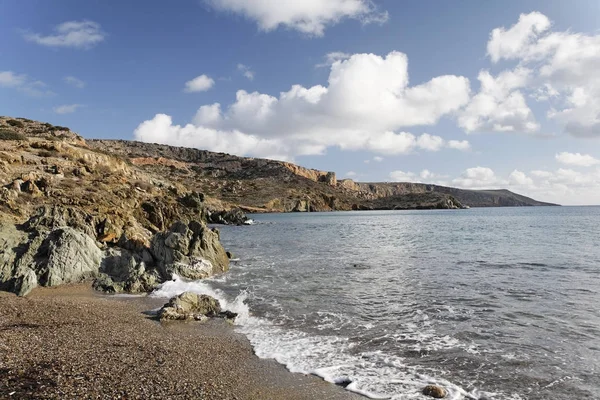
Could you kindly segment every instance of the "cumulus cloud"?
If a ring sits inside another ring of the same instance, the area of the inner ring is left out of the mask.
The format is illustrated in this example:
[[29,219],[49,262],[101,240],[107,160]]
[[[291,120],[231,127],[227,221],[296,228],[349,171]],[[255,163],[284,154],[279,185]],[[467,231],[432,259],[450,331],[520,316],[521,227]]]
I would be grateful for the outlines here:
[[[450,75],[436,77],[420,85],[412,86],[408,85],[408,62],[405,53],[393,52],[384,57],[372,54],[355,54],[348,59],[334,63],[331,68],[327,86],[318,85],[307,88],[297,84],[277,97],[265,93],[238,91],[234,102],[225,108],[216,103],[200,107],[193,120],[193,125],[200,130],[211,130],[215,132],[236,132],[247,137],[279,144],[278,153],[289,159],[299,155],[323,154],[328,147],[337,147],[343,150],[367,150],[386,155],[406,154],[416,150],[439,150],[440,146],[446,146],[445,139],[427,134],[417,136],[402,129],[410,126],[435,124],[442,116],[454,113],[467,103],[469,98],[469,80],[463,77]],[[165,129],[161,143],[172,141],[170,129]],[[243,149],[231,142],[230,151]],[[223,135],[222,140],[233,139],[232,135]],[[212,140],[200,146],[209,149]],[[196,146],[195,140],[186,145]],[[157,122],[150,119],[149,124]],[[253,155],[262,156],[254,151]]]
[[272,31],[281,26],[298,31],[311,36],[322,36],[327,26],[334,25],[347,18],[359,20],[364,24],[386,22],[388,18],[387,12],[380,12],[371,0],[310,0],[296,1],[264,0],[260,1],[248,0],[204,0],[216,10],[230,12],[242,15],[258,24],[259,30],[267,32]]
[[384,158],[379,156],[375,156],[374,155],[373,160],[377,162],[381,162],[385,159]]
[[458,141],[460,140],[449,140],[447,144],[448,148],[454,149],[462,151],[467,151],[471,149],[471,147],[470,143],[466,140]]
[[69,105],[64,105],[58,106],[53,108],[54,112],[58,114],[68,114],[73,113],[79,108],[83,106],[80,104],[71,104]]
[[430,135],[430,134],[425,133],[421,134],[417,140],[417,144],[419,148],[429,151],[440,151],[445,144],[445,141],[441,137],[437,136]]
[[237,154],[244,154],[286,161],[289,150],[278,139],[265,139],[235,131],[222,131],[188,124],[184,126],[174,125],[170,116],[163,114],[157,114],[153,119],[141,123],[134,132],[135,138],[140,141],[209,149],[213,151]]
[[507,182],[497,177],[494,171],[490,168],[477,166],[478,167],[469,168],[464,171],[461,176],[452,180],[453,184],[459,187],[471,189],[495,189],[507,184]]
[[[521,15],[518,22],[510,28],[498,28],[493,30],[488,45],[488,53],[493,63],[502,60],[514,61],[518,63],[518,69],[528,70],[530,76],[524,90],[530,91],[530,97],[539,102],[552,101],[552,105],[546,114],[548,118],[557,122],[563,126],[566,133],[581,137],[600,137],[600,68],[600,34],[587,34],[570,31],[552,31],[552,23],[546,16],[538,12]],[[510,116],[510,124],[498,124],[501,131],[505,127],[513,127],[509,130],[537,131],[536,124],[520,90],[516,87],[488,104],[504,108],[504,100],[512,99],[506,115]],[[463,120],[462,126],[468,131],[478,128],[478,119]]]
[[491,33],[487,46],[487,52],[493,62],[497,62],[503,58],[508,59],[519,58],[526,49],[533,44],[539,34],[549,29],[551,25],[550,20],[544,15],[538,12],[534,12],[527,14],[521,14],[517,23],[508,29],[502,27],[494,29]]
[[557,161],[563,164],[576,166],[587,167],[593,166],[599,164],[600,160],[599,160],[588,154],[561,152],[562,153],[557,153],[555,157]]
[[253,81],[255,76],[254,71],[249,67],[241,63],[237,65],[238,72],[239,71],[240,71],[244,77],[245,77],[251,81]]
[[390,172],[389,177],[391,181],[400,182],[418,182],[417,177],[414,173],[410,172],[406,172],[399,170],[394,171]]
[[531,70],[519,67],[513,70],[504,71],[495,77],[485,70],[480,72],[478,78],[480,82],[480,91],[471,99],[469,104],[461,113],[457,122],[467,133],[478,132],[517,132],[532,133],[538,131],[541,126],[536,121],[532,111],[527,104],[523,93],[518,89],[526,86],[530,78]]
[[70,85],[77,88],[81,89],[85,87],[86,85],[86,83],[80,79],[77,78],[73,76],[66,76],[64,79],[65,82]]
[[104,40],[106,35],[101,29],[100,24],[87,20],[81,21],[71,21],[65,22],[55,27],[53,34],[45,35],[34,33],[26,33],[24,36],[26,40],[45,46],[52,47],[68,47],[84,49],[90,48],[98,44]]
[[523,172],[515,169],[516,170],[513,170],[509,176],[509,185],[525,186],[529,186],[533,185],[533,180],[529,177]]
[[206,75],[203,74],[191,80],[186,82],[185,85],[184,91],[188,93],[207,91],[214,86],[214,80]]

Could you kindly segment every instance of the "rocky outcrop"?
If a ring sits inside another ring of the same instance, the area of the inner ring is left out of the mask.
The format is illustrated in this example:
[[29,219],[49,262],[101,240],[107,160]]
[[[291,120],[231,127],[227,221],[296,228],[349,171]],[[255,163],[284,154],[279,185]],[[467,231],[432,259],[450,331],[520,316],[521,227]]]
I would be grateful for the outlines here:
[[170,299],[159,311],[158,316],[161,321],[176,320],[204,320],[211,317],[218,317],[233,320],[238,315],[230,311],[222,311],[221,306],[218,300],[210,296],[191,292],[185,292]]
[[136,293],[152,291],[159,283],[172,278],[174,273],[189,279],[201,279],[228,270],[229,259],[220,241],[218,230],[209,229],[204,223],[193,221],[188,223],[176,222],[167,232],[160,232],[151,237],[147,247],[135,239],[129,239],[132,230],[125,228],[117,243],[104,244],[94,238],[100,227],[105,227],[106,221],[98,221],[79,209],[42,208],[22,226],[7,222],[0,225],[0,289],[14,292],[22,296],[28,294],[35,286],[54,286],[94,278],[94,288],[110,293],[127,292]]
[[54,286],[67,283],[73,283],[97,276],[103,254],[93,239],[84,233],[69,227],[65,227],[49,230],[39,227],[27,230],[22,227],[6,224],[1,229],[3,236],[0,246],[2,256],[0,263],[0,288],[14,292],[22,296],[27,294],[38,285],[47,286]]
[[193,221],[188,224],[177,222],[166,232],[156,234],[152,239],[150,251],[157,263],[160,273],[164,276],[178,275],[188,279],[202,279],[215,274],[223,273],[229,269],[229,259],[220,241],[219,231],[215,229],[210,229],[206,225]]
[[243,225],[247,223],[249,219],[246,215],[240,208],[235,208],[230,210],[216,211],[207,211],[207,222],[214,224],[237,225]]

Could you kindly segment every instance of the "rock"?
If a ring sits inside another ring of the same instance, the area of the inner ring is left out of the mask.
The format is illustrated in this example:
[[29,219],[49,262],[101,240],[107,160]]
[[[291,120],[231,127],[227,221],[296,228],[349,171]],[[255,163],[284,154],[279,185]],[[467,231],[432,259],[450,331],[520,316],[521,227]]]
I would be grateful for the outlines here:
[[87,235],[70,227],[64,227],[52,231],[44,241],[38,252],[37,261],[40,277],[40,283],[45,286],[54,286],[66,283],[78,282],[91,277],[95,277],[98,273],[103,256],[102,252],[96,245],[95,241]]
[[161,321],[168,320],[192,320],[190,319],[200,320],[204,317],[213,317],[217,316],[221,313],[221,309],[219,301],[208,295],[201,295],[190,292],[185,292],[170,299],[161,309],[158,314]]
[[19,296],[26,296],[33,289],[38,286],[38,281],[36,273],[32,269],[28,268],[25,273],[21,276],[15,279],[14,288],[15,293]]
[[234,257],[233,253],[232,253],[228,251],[227,250],[226,254],[228,258],[229,260],[230,258],[230,260],[234,258]]
[[427,396],[429,396],[435,398],[445,398],[447,394],[447,391],[442,387],[435,385],[429,385],[424,388],[422,393]]
[[151,241],[151,252],[163,276],[170,278],[174,273],[189,279],[201,279],[215,274],[224,272],[229,269],[229,260],[224,249],[219,240],[219,234],[217,230],[212,230],[201,223],[192,221],[187,225],[181,222],[174,223],[169,231],[156,234]]
[[248,217],[246,215],[240,208],[235,208],[231,210],[215,211],[207,213],[207,222],[215,224],[238,225],[244,225],[248,221]]
[[295,205],[291,211],[294,212],[309,212],[311,211],[310,200],[298,200]]

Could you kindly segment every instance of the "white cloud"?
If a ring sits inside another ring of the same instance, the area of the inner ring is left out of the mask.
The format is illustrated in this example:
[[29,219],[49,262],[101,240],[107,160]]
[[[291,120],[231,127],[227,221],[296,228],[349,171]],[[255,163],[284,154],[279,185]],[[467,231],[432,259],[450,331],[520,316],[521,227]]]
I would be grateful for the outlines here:
[[290,151],[278,139],[264,139],[242,133],[238,131],[221,131],[204,127],[200,127],[190,124],[184,126],[173,125],[171,116],[163,114],[157,114],[153,119],[141,123],[134,132],[136,140],[152,143],[158,143],[207,149],[218,152],[224,152],[236,154],[243,154],[287,161],[287,155]]
[[415,174],[411,172],[406,172],[399,170],[394,171],[390,172],[389,176],[390,180],[397,182],[418,182],[417,178]]
[[326,54],[324,58],[324,62],[319,64],[315,65],[316,68],[329,67],[335,63],[336,62],[345,60],[351,57],[351,54],[342,52],[331,52],[327,54]]
[[240,14],[256,22],[260,30],[268,32],[276,29],[281,26],[299,31],[310,36],[322,36],[327,26],[334,25],[347,18],[359,20],[364,24],[376,22],[382,23],[388,20],[388,12],[379,12],[370,0],[307,0],[297,1],[263,0],[259,1],[251,0],[204,0],[218,11],[227,11]]
[[458,141],[460,140],[449,140],[447,144],[448,148],[454,149],[462,151],[467,151],[471,149],[471,147],[470,143],[466,140]]
[[204,74],[186,82],[185,85],[184,91],[189,93],[206,91],[213,87],[215,83],[213,79]]
[[[280,93],[279,97],[257,92],[237,91],[235,102],[224,108],[218,103],[201,106],[193,120],[194,127],[223,132],[233,132],[260,140],[277,141],[281,146],[278,151],[286,151],[285,156],[290,159],[299,155],[323,154],[328,147],[337,147],[343,150],[368,150],[382,154],[406,154],[418,149],[436,149],[441,138],[434,136],[416,136],[401,129],[410,126],[435,124],[442,116],[454,113],[469,100],[469,80],[463,77],[449,75],[436,77],[426,83],[415,86],[408,86],[407,56],[402,53],[392,52],[385,57],[369,54],[356,54],[332,65],[327,86],[316,85],[308,88],[298,85],[292,86],[289,91]],[[242,149],[233,143],[228,149]],[[222,141],[233,136],[224,135]],[[208,143],[200,146],[209,149]],[[167,135],[163,140],[170,140]]]
[[373,160],[377,162],[381,162],[385,159],[384,158],[379,156],[375,156],[374,155]]
[[345,176],[350,178],[358,176],[357,175],[357,173],[353,171],[348,171],[345,175]]
[[585,167],[588,167],[596,165],[600,163],[600,160],[597,159],[590,155],[586,154],[577,153],[561,152],[562,153],[557,153],[555,157],[557,161],[563,164],[570,165]]
[[66,76],[64,79],[65,82],[70,85],[77,88],[81,89],[85,87],[86,85],[87,84],[83,81],[73,76]]
[[530,78],[531,70],[519,67],[514,70],[504,71],[495,77],[485,70],[480,72],[478,78],[481,87],[479,92],[471,99],[469,104],[460,114],[458,123],[467,133],[476,132],[515,132],[530,133],[537,132],[540,126],[536,121],[532,111],[526,103],[525,97],[519,89],[526,86]]
[[70,105],[64,105],[58,106],[53,108],[53,111],[58,114],[66,114],[73,113],[79,108],[83,106],[79,104],[72,104]]
[[11,71],[0,71],[0,86],[5,87],[17,87],[23,85],[27,80],[27,76],[22,74],[16,74]]
[[507,182],[497,177],[491,168],[477,166],[479,167],[469,168],[462,173],[460,177],[452,180],[452,183],[458,187],[472,189],[470,188],[479,189],[491,189],[498,188],[506,184]]
[[34,80],[23,74],[17,74],[11,71],[0,71],[0,87],[13,88],[24,93],[29,96],[38,97],[50,96],[54,94],[52,91],[46,89],[47,85],[43,82],[38,80]]
[[81,48],[85,49],[93,47],[104,40],[106,35],[102,32],[100,24],[87,20],[81,21],[70,21],[62,23],[54,28],[54,33],[46,36],[35,33],[28,33],[24,36],[26,40],[34,42],[38,44],[50,47],[66,47]]
[[437,136],[430,135],[430,134],[425,133],[421,134],[417,140],[417,146],[422,149],[429,151],[434,151],[432,152],[439,151],[445,145],[445,141],[441,137]]
[[524,186],[532,186],[534,181],[523,172],[515,169],[516,170],[513,170],[509,176],[509,185]]
[[[498,28],[493,31],[488,45],[488,53],[494,63],[503,59],[517,61],[520,68],[531,70],[531,76],[526,89],[536,101],[543,102],[552,99],[553,104],[546,114],[548,118],[557,122],[564,127],[564,131],[574,136],[595,137],[600,136],[600,58],[600,34],[593,35],[569,31],[553,32],[549,18],[538,12],[521,15],[518,23],[509,29]],[[521,121],[533,122],[528,116],[524,101],[519,100],[515,104],[515,108],[520,110]]]
[[241,63],[237,65],[238,72],[239,70],[243,75],[245,77],[251,81],[253,81],[255,76],[253,70],[252,72],[251,68]]
[[503,27],[494,29],[491,34],[487,47],[488,54],[494,63],[503,58],[508,59],[519,58],[523,51],[532,44],[539,34],[550,28],[551,24],[549,19],[544,15],[538,12],[533,12],[529,14],[521,14],[517,23],[507,30]]

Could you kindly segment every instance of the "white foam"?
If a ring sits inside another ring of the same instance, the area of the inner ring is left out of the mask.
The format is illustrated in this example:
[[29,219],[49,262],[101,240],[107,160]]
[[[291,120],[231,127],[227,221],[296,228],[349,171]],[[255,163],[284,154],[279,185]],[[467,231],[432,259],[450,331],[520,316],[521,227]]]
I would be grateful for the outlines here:
[[[266,319],[253,316],[245,303],[248,293],[244,291],[231,301],[222,291],[211,287],[210,280],[196,281],[188,281],[175,275],[174,280],[163,283],[151,296],[165,298],[169,298],[186,291],[213,296],[219,300],[223,308],[238,313],[235,323],[237,330],[246,335],[258,357],[274,359],[292,372],[316,375],[329,382],[336,383],[350,382],[345,389],[373,399],[426,399],[422,394],[423,387],[429,384],[439,384],[448,390],[448,399],[456,400],[485,398],[490,399],[506,399],[510,397],[501,394],[476,391],[469,392],[446,380],[432,378],[442,371],[417,369],[413,366],[407,365],[401,357],[390,355],[380,351],[365,352],[356,354],[350,350],[355,346],[347,338],[333,335],[311,335],[300,330],[279,326]],[[426,334],[418,338],[436,343],[425,347],[438,348],[444,345],[451,346],[456,344],[448,338],[435,338]],[[335,319],[335,314],[326,315]]]

